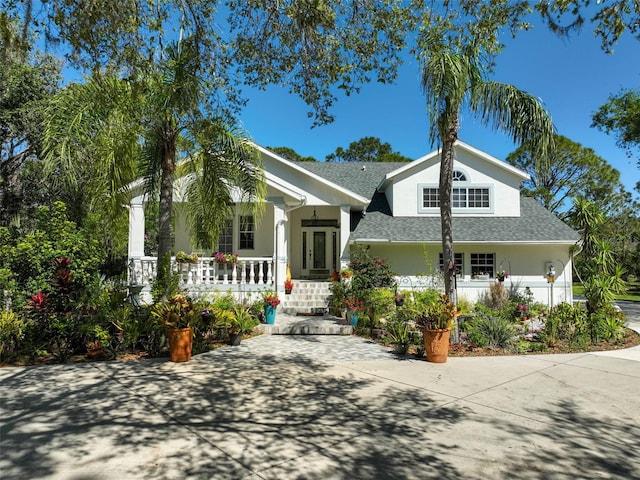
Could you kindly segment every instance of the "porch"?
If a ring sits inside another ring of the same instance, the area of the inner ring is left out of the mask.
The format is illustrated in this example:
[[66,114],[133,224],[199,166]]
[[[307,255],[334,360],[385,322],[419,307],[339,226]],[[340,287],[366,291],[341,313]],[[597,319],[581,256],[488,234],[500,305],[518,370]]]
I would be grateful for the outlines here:
[[[191,263],[178,262],[175,257],[171,257],[171,270],[178,278],[179,285],[184,288],[196,287],[229,288],[233,291],[243,286],[262,286],[274,289],[274,270],[275,262],[272,257],[239,257],[237,263],[218,263],[214,257],[200,257],[197,262]],[[150,287],[157,276],[157,256],[144,256],[136,258],[129,258],[129,284],[145,287]]]

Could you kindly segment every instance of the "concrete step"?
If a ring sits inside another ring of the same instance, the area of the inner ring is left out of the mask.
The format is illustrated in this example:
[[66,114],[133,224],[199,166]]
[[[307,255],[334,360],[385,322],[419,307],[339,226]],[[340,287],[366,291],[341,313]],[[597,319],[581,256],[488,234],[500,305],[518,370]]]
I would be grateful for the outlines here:
[[327,300],[331,293],[329,287],[331,282],[320,282],[305,280],[299,280],[293,279],[294,287],[292,293],[285,295],[282,299],[281,311],[288,314],[295,315],[299,313],[324,313],[327,305]]
[[275,322],[273,325],[261,324],[256,329],[264,334],[279,335],[351,335],[353,332],[353,326],[345,324],[344,319],[338,317],[328,316],[297,316],[278,311]]

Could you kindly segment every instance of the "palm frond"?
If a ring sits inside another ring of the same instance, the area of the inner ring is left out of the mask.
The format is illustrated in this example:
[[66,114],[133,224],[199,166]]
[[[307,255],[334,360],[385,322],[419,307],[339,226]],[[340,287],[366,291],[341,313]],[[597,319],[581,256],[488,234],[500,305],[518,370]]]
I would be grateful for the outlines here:
[[95,76],[83,84],[72,84],[53,97],[47,107],[43,127],[43,156],[45,172],[49,180],[55,185],[64,185],[91,191],[86,197],[91,199],[90,210],[97,208],[115,216],[119,215],[126,192],[127,185],[134,180],[137,174],[137,157],[139,147],[132,90],[129,83],[112,76],[101,77]]
[[555,131],[551,118],[540,102],[534,96],[511,85],[497,82],[482,82],[473,85],[470,106],[471,110],[478,115],[484,124],[507,133],[516,144],[530,143],[539,154],[540,158],[548,158],[548,153],[552,150]]
[[200,146],[198,152],[190,155],[188,159],[179,169],[179,175],[190,175],[187,189],[189,221],[197,244],[205,248],[213,248],[226,219],[232,214],[234,206],[247,209],[256,216],[260,216],[264,208],[265,185],[260,154],[244,131],[236,125],[230,125],[220,119],[200,120],[197,127],[188,129],[194,133],[193,143]]
[[430,128],[429,136],[432,142],[440,138],[442,127],[450,125],[451,119],[458,115],[470,93],[471,86],[482,81],[482,72],[469,57],[455,53],[441,51],[430,54],[423,65],[421,81],[423,90],[426,96],[427,111]]

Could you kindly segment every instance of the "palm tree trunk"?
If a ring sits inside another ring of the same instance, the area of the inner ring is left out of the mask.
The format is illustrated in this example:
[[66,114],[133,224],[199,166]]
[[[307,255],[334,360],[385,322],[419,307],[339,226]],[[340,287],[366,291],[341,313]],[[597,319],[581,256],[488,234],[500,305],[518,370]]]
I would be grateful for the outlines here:
[[457,305],[455,274],[456,270],[453,243],[452,214],[452,185],[454,154],[454,144],[458,137],[459,124],[457,114],[446,125],[442,125],[441,138],[443,142],[441,154],[439,186],[440,208],[442,236],[443,267],[445,291],[451,302]]
[[170,261],[172,245],[172,211],[173,195],[174,177],[176,165],[176,136],[171,130],[171,125],[165,125],[162,146],[162,158],[161,163],[162,167],[160,184],[159,201],[158,238],[157,279],[158,286],[163,293],[161,299],[166,299],[168,293],[170,274]]

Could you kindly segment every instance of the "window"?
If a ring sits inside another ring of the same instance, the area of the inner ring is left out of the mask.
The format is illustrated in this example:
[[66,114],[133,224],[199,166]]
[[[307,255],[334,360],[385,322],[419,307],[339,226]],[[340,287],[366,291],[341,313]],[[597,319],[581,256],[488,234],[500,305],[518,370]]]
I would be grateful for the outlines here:
[[465,182],[467,181],[467,179],[466,175],[462,172],[458,170],[455,170],[453,173],[453,181],[456,182],[456,181]]
[[[463,208],[474,209],[486,209],[490,208],[490,191],[489,187],[454,187],[452,190],[452,208],[465,209]],[[427,209],[440,208],[439,197],[439,188],[427,187],[422,187],[422,208]]]
[[471,253],[471,272],[472,278],[493,278],[495,269],[495,254],[491,253]]
[[254,249],[255,226],[254,221],[254,217],[250,215],[248,216],[239,216],[239,249]]
[[489,208],[489,188],[468,188],[468,202],[467,207],[472,208]]
[[[463,260],[464,256],[463,253],[454,253],[455,262],[456,266],[456,275],[462,275],[463,271]],[[439,267],[441,272],[445,271],[444,270],[443,259],[443,253],[439,253]]]
[[233,219],[227,219],[221,232],[219,237],[218,244],[218,251],[224,253],[233,253]]
[[423,188],[423,208],[440,208],[439,197],[439,188]]

